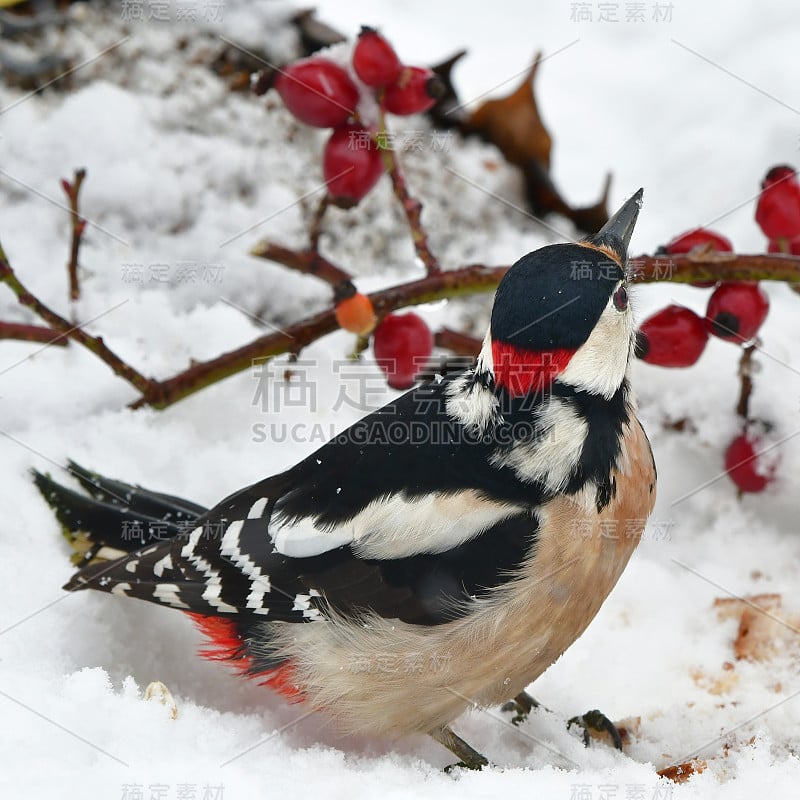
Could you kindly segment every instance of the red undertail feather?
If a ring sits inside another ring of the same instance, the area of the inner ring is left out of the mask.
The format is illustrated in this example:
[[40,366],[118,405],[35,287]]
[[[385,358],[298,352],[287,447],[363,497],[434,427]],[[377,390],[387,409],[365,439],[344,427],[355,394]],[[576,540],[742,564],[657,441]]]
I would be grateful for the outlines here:
[[235,622],[227,619],[186,612],[201,633],[209,640],[207,645],[199,650],[199,655],[209,660],[227,662],[236,672],[251,678],[261,678],[260,683],[269,687],[291,701],[298,702],[303,701],[303,695],[296,685],[292,662],[286,662],[275,668],[260,672],[252,672],[252,657],[248,654],[246,643],[239,632]]
[[576,351],[568,349],[556,349],[545,351],[532,351],[499,341],[492,341],[493,370],[496,382],[501,385],[513,396],[519,396],[540,392],[548,388],[556,377],[565,370]]

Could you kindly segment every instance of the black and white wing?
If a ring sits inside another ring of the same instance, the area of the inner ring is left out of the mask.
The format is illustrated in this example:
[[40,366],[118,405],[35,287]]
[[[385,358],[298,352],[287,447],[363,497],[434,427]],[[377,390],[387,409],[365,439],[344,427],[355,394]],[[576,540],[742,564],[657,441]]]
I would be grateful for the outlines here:
[[[364,611],[423,625],[444,622],[468,611],[469,603],[511,577],[536,543],[536,506],[550,495],[546,485],[516,468],[514,459],[498,457],[498,431],[514,424],[497,413],[485,427],[468,426],[452,406],[455,384],[448,380],[413,390],[360,421],[288,471],[241,490],[198,518],[192,532],[142,548],[115,562],[95,564],[76,574],[67,589],[93,588],[155,602],[196,613],[269,621],[304,621],[320,618],[328,607],[347,615]],[[475,392],[490,392],[477,384]]]

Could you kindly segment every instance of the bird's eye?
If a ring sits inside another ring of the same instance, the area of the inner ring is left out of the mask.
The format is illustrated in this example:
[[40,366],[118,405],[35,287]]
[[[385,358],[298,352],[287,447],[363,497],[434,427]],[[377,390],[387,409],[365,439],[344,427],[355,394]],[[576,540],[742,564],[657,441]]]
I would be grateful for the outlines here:
[[620,311],[626,310],[628,306],[628,293],[626,288],[623,284],[613,293],[613,302],[615,307]]

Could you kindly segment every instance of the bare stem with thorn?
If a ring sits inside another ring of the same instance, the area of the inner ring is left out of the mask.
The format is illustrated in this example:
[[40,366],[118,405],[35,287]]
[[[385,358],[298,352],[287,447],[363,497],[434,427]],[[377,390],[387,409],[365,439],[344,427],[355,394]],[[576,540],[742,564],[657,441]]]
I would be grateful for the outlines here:
[[80,290],[78,273],[79,267],[79,252],[83,234],[87,223],[79,214],[79,195],[82,184],[86,176],[86,170],[82,168],[75,170],[72,183],[62,178],[62,186],[69,202],[72,222],[70,251],[68,265],[68,271],[70,287],[70,299],[74,301],[80,298]]

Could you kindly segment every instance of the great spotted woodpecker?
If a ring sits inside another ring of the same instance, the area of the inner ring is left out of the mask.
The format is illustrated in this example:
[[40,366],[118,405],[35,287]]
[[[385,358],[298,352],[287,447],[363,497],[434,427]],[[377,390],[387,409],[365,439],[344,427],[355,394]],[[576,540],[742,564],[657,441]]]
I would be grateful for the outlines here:
[[[546,246],[519,259],[499,284],[484,345],[474,367],[412,390],[370,414],[292,468],[239,491],[208,510],[182,500],[103,478],[73,465],[72,470],[91,496],[68,490],[40,473],[35,480],[67,530],[84,532],[92,545],[83,566],[64,588],[72,591],[89,588],[156,603],[188,613],[211,640],[210,653],[288,697],[334,718],[343,730],[398,735],[427,732],[474,768],[487,762],[452,731],[449,724],[471,705],[493,706],[520,694],[582,634],[617,581],[638,542],[655,500],[656,473],[649,442],[637,417],[627,374],[636,333],[627,290],[627,249],[641,203],[641,189],[594,236],[578,243]],[[126,520],[161,529],[163,540],[134,549],[119,533]]]

